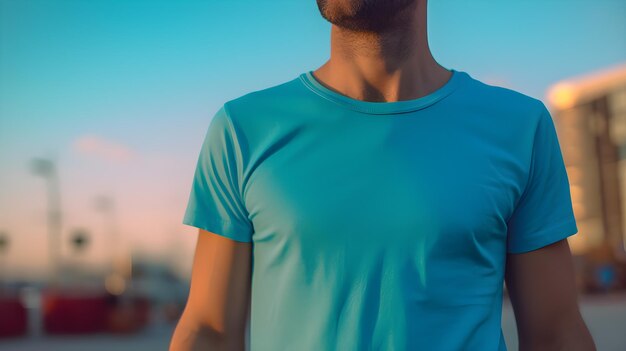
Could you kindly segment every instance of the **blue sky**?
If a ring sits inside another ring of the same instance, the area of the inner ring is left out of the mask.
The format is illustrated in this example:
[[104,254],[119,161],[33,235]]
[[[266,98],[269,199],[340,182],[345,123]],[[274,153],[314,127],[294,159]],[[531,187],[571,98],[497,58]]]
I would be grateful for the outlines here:
[[[155,252],[168,252],[172,242],[182,241],[187,253],[195,240],[194,231],[180,224],[200,143],[212,114],[223,102],[250,91],[278,84],[323,64],[329,56],[330,25],[319,14],[315,1],[241,1],[0,0],[0,215],[0,228],[12,236],[12,248],[7,259],[12,267],[40,268],[44,261],[19,259],[27,252],[34,256],[46,255],[44,183],[29,172],[28,160],[36,156],[54,156],[59,164],[65,216],[65,233],[77,227],[92,228],[95,248],[103,243],[102,219],[90,208],[93,198],[101,193],[114,197],[118,206],[120,232],[136,247]],[[445,67],[466,71],[474,77],[542,99],[548,86],[561,79],[590,72],[626,61],[626,2],[618,0],[489,1],[430,0],[428,6],[429,43],[435,59]]]

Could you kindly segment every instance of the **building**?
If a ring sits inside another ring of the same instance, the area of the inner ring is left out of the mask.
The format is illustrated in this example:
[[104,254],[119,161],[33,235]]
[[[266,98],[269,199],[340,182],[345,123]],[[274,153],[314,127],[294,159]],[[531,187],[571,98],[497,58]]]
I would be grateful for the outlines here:
[[573,206],[580,233],[568,239],[578,267],[580,287],[584,290],[605,290],[626,288],[626,63],[588,74],[560,81],[550,87],[547,92],[546,104],[554,120],[570,182]]

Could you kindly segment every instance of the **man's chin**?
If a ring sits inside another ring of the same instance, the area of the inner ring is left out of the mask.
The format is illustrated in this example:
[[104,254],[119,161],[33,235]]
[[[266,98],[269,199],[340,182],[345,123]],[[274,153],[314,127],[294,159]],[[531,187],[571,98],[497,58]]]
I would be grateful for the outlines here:
[[318,8],[322,17],[334,25],[343,29],[360,32],[383,32],[392,30],[398,27],[399,23],[406,24],[403,17],[407,16],[418,0],[346,0],[342,1],[336,0],[317,0]]

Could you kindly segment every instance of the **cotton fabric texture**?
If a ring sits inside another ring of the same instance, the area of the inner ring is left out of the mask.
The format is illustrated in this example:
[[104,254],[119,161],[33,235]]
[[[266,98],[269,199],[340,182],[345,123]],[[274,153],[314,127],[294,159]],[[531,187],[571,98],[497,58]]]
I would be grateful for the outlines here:
[[577,233],[568,178],[552,116],[542,101],[513,90],[484,83],[464,71],[449,69],[453,75],[442,87],[423,97],[395,102],[368,102],[347,97],[322,84],[309,70],[290,80],[228,100],[212,116],[202,145],[183,223],[241,242],[253,244],[250,343],[251,351],[390,350],[398,351],[507,350],[500,327],[506,254],[532,251]]

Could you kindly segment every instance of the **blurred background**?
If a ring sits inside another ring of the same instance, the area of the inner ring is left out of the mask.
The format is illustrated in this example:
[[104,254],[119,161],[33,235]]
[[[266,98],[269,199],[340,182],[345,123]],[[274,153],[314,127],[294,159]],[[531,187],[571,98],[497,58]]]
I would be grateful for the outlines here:
[[[316,69],[329,58],[329,25],[319,14],[315,0],[295,1],[27,0],[0,0],[0,350],[83,350],[167,350],[173,329],[186,301],[197,229],[181,225],[200,145],[213,113],[227,100],[295,78],[304,71]],[[428,6],[429,43],[435,59],[445,67],[465,71],[484,82],[513,89],[544,101],[553,115],[567,167],[579,233],[569,239],[574,255],[582,312],[600,350],[623,350],[626,343],[626,26],[626,0],[489,1],[431,0]],[[503,312],[503,329],[510,349],[516,349],[515,321],[508,301]]]

